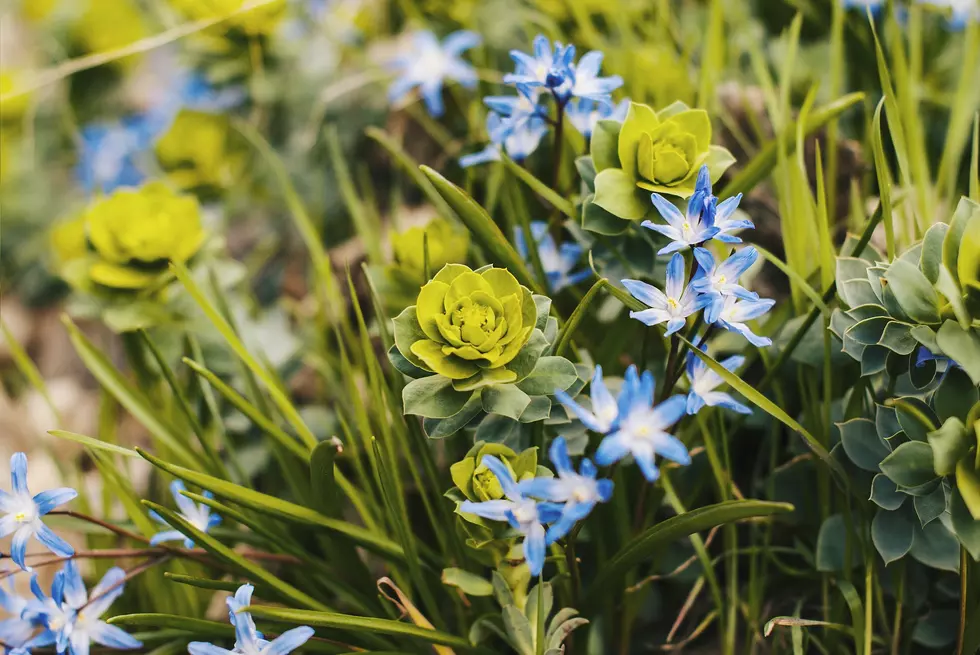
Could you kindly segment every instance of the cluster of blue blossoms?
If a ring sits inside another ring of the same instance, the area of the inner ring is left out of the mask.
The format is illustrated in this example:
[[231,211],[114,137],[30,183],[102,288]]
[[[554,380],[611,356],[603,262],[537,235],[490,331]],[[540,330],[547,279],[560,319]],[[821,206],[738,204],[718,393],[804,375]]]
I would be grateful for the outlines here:
[[[27,482],[27,456],[17,452],[11,459],[11,493],[0,489],[0,538],[13,534],[10,558],[24,572],[32,573],[33,569],[27,564],[26,545],[32,536],[59,557],[65,559],[64,567],[55,574],[49,594],[44,593],[34,572],[29,585],[34,597],[29,599],[16,594],[12,572],[0,570],[0,579],[7,577],[11,581],[6,590],[0,585],[0,608],[11,617],[0,621],[0,649],[8,655],[29,655],[33,648],[55,647],[57,654],[89,655],[92,642],[111,649],[128,650],[142,648],[142,643],[124,631],[100,619],[124,591],[127,574],[120,566],[111,568],[91,591],[87,590],[74,558],[75,550],[44,524],[42,518],[57,507],[78,497],[75,489],[61,488],[30,495]],[[230,620],[236,631],[236,646],[232,652],[208,643],[192,642],[187,649],[193,655],[287,655],[311,638],[314,632],[309,626],[289,630],[270,642],[257,632],[247,608],[251,602],[252,586],[245,584],[228,601]],[[176,481],[170,487],[181,517],[206,533],[221,522],[220,516],[211,513],[207,506],[194,503],[184,495],[186,490],[182,482]],[[150,543],[151,547],[168,541],[183,540],[185,548],[192,548],[195,544],[176,531],[166,530],[155,536]]]
[[611,93],[624,84],[620,76],[600,76],[603,53],[591,50],[574,63],[575,46],[552,43],[541,34],[534,39],[533,55],[515,50],[510,53],[516,64],[515,71],[504,76],[504,82],[517,90],[517,96],[488,96],[483,100],[490,110],[487,117],[487,131],[491,143],[482,151],[462,157],[459,163],[464,167],[499,160],[502,152],[515,160],[523,160],[535,150],[551,126],[559,124],[567,113],[570,123],[588,138],[599,119],[624,120],[629,102],[623,99],[618,105],[613,103]]

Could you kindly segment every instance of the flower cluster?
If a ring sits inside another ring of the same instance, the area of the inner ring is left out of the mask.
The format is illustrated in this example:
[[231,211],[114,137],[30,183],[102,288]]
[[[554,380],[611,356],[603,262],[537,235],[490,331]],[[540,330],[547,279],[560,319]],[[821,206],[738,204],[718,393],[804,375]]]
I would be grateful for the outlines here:
[[229,613],[229,620],[235,629],[236,642],[233,651],[205,642],[191,642],[188,646],[189,655],[287,655],[307,642],[314,635],[314,630],[307,626],[290,629],[271,641],[267,641],[257,629],[251,616],[247,609],[251,604],[251,599],[254,588],[251,584],[244,584],[238,588],[234,596],[226,600]]
[[504,76],[504,82],[517,90],[517,96],[488,96],[483,100],[490,110],[487,119],[487,131],[491,143],[482,151],[462,157],[459,163],[464,167],[499,160],[502,151],[515,160],[523,160],[535,150],[551,125],[561,124],[566,111],[573,126],[588,137],[599,119],[624,119],[628,101],[614,105],[610,94],[624,83],[620,76],[600,76],[603,53],[591,50],[574,63],[575,46],[552,43],[541,34],[534,39],[533,55],[515,50],[510,53],[516,64],[515,71]]
[[[734,214],[742,195],[719,202],[712,192],[707,166],[701,168],[694,193],[689,200],[686,215],[665,198],[657,193],[652,194],[652,201],[667,225],[644,221],[642,226],[666,236],[670,241],[658,254],[674,253],[667,266],[664,291],[639,280],[622,280],[624,285],[634,298],[647,305],[649,309],[631,312],[630,316],[650,326],[666,323],[666,336],[671,335],[683,328],[689,317],[703,309],[703,323],[739,333],[756,347],[772,345],[770,338],[756,335],[746,323],[771,310],[776,301],[762,298],[738,284],[739,279],[757,260],[759,252],[750,246],[736,252],[720,263],[704,246],[709,240],[731,245],[742,241],[731,231],[754,227],[750,220],[736,218]],[[686,280],[684,256],[679,251],[693,249],[692,280]]]
[[[556,245],[555,240],[549,232],[547,222],[535,221],[530,224],[531,237],[534,241],[543,271],[547,277],[548,287],[554,293],[587,279],[592,273],[588,268],[573,272],[582,256],[583,247],[574,242],[566,242]],[[522,230],[518,227],[515,231],[515,247],[524,260],[530,262],[530,253]]]
[[559,477],[537,477],[516,481],[510,465],[493,455],[483,455],[479,463],[493,474],[503,493],[503,498],[475,502],[467,499],[459,504],[459,511],[495,521],[506,522],[523,537],[523,554],[533,577],[539,575],[543,568],[547,546],[566,535],[577,522],[585,518],[599,502],[607,502],[612,495],[613,483],[606,479],[597,479],[597,469],[589,459],[583,459],[578,472],[574,469],[563,437],[557,437],[551,444],[549,455]]
[[389,103],[395,104],[403,100],[413,89],[417,88],[429,113],[436,117],[442,116],[445,110],[442,93],[445,80],[452,80],[467,88],[475,88],[477,81],[476,70],[461,58],[462,53],[480,44],[482,38],[474,32],[461,30],[448,35],[441,43],[431,31],[425,30],[411,34],[410,45],[388,65],[397,75],[388,90]]

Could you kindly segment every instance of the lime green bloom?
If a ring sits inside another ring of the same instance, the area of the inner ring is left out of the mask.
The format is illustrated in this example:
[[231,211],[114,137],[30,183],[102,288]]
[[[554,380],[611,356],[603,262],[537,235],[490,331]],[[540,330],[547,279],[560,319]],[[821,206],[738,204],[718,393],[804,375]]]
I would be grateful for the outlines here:
[[[86,51],[92,53],[104,52],[128,45],[149,36],[149,30],[138,5],[131,0],[88,0],[85,4],[85,10],[72,26],[72,35]],[[124,68],[139,60],[137,56],[132,56],[117,60],[113,64]]]
[[206,188],[219,190],[231,187],[242,173],[245,165],[245,152],[230,141],[232,135],[229,121],[226,116],[185,109],[179,112],[168,131],[160,138],[155,147],[156,156],[162,168],[168,172],[168,178],[178,187],[185,190]]
[[447,220],[436,218],[426,225],[411,228],[394,236],[392,242],[394,257],[398,267],[424,283],[424,257],[426,234],[430,270],[435,271],[448,264],[465,261],[469,247],[469,233],[457,228]]
[[493,473],[482,461],[485,455],[494,455],[509,469],[516,482],[537,477],[537,450],[533,447],[518,454],[503,444],[477,442],[464,458],[450,467],[451,476],[455,485],[467,500],[478,502],[501,499],[505,494],[499,481]]
[[[22,95],[13,97],[0,103],[0,121],[7,122],[11,122],[19,120],[23,115],[27,107],[29,98],[29,94]],[[19,74],[9,71],[0,71],[0,97],[12,92],[16,89],[21,78]]]
[[601,122],[593,136],[592,153],[596,170],[594,203],[606,211],[622,219],[635,220],[643,217],[651,207],[647,191],[687,198],[693,194],[699,168],[707,165],[713,182],[735,161],[726,149],[711,144],[712,128],[707,111],[687,107],[681,103],[675,103],[659,112],[646,105],[632,102],[623,125],[608,121]]
[[505,269],[487,267],[477,272],[462,264],[448,264],[420,290],[414,310],[422,337],[409,344],[399,343],[398,347],[404,357],[417,366],[458,382],[485,372],[495,383],[508,383],[517,380],[517,373],[503,368],[513,360],[530,338],[537,318],[537,311],[531,292],[519,284],[515,277]]
[[[166,270],[169,262],[186,262],[201,248],[207,236],[201,224],[198,202],[191,196],[179,195],[161,182],[148,184],[138,189],[121,189],[107,197],[96,200],[78,220],[83,226],[88,251],[84,258],[84,276],[92,283],[115,290],[138,291],[153,285]],[[62,258],[79,252],[77,246],[78,225],[73,221],[58,227],[53,236],[56,252]]]
[[[248,11],[236,14],[229,19],[226,23],[250,35],[259,36],[266,36],[272,33],[277,27],[285,12],[286,6],[286,0],[276,0],[266,5],[262,5]],[[231,15],[245,5],[249,0],[169,0],[172,6],[191,20],[199,20]]]

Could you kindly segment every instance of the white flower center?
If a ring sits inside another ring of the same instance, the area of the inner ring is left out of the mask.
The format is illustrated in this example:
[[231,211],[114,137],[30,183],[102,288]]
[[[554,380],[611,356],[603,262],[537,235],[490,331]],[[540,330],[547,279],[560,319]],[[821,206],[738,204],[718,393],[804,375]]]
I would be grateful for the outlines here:
[[11,513],[17,523],[24,524],[29,524],[34,522],[38,517],[38,509],[36,504],[31,497],[25,496],[18,499],[18,504]]

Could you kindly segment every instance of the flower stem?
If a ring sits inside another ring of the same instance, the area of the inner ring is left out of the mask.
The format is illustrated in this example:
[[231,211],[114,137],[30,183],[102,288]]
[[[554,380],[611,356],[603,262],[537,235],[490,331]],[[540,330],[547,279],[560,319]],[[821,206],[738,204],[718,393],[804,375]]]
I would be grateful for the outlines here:
[[[553,150],[553,162],[552,181],[551,188],[555,191],[560,193],[559,185],[561,176],[562,161],[564,137],[563,138],[564,124],[564,114],[565,104],[555,94],[556,111],[554,145]],[[555,241],[556,246],[561,243],[561,227],[560,222],[555,219],[549,222],[551,230],[552,236]],[[560,212],[556,209],[556,217],[560,216]]]

